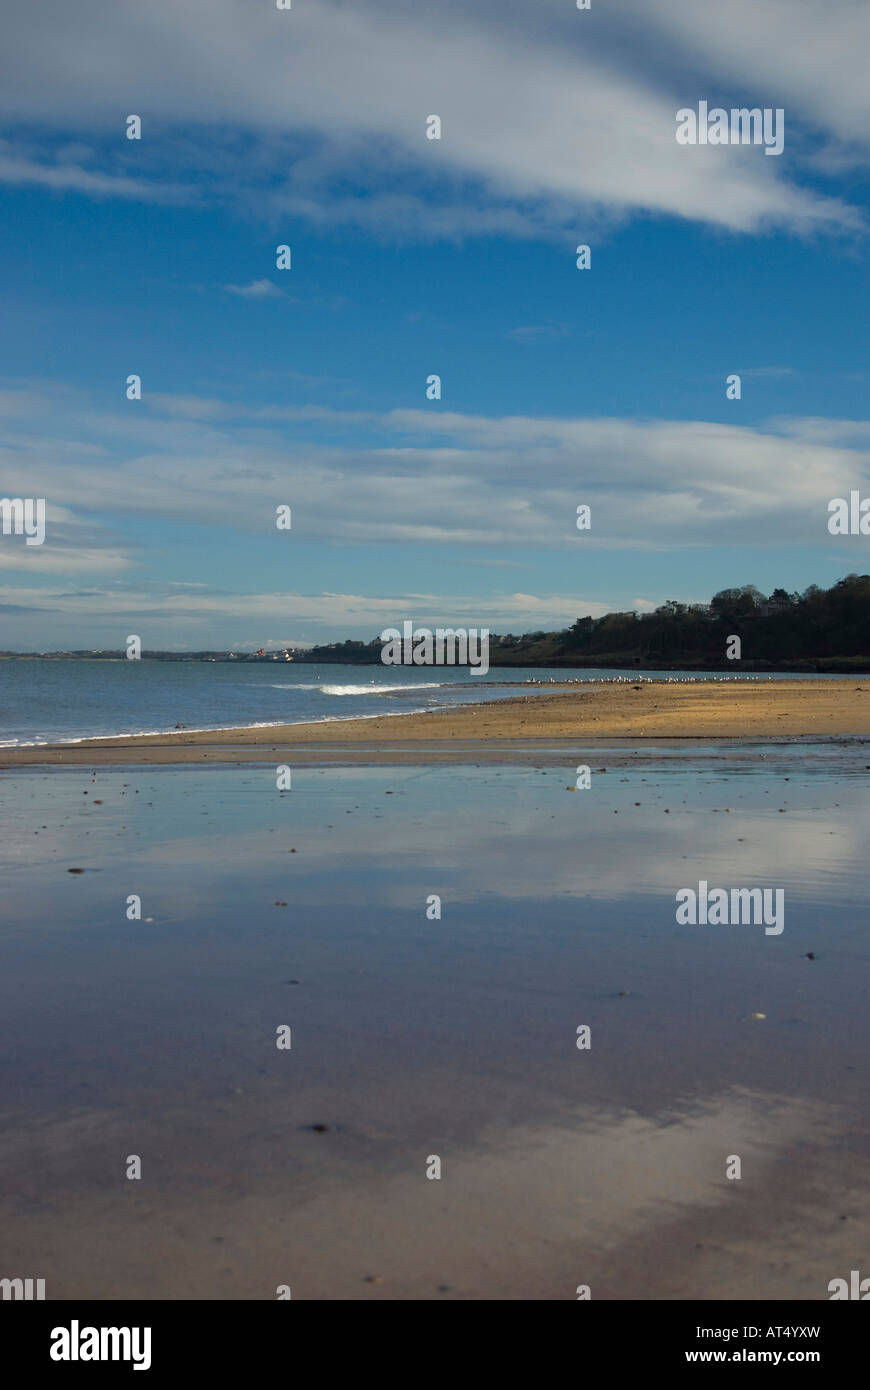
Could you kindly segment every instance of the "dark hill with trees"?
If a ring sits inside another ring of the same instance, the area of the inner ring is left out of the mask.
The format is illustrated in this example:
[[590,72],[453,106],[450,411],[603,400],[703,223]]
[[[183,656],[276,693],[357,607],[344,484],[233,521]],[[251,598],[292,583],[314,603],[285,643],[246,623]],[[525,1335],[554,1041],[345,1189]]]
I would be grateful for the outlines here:
[[[850,574],[826,591],[813,584],[801,594],[777,588],[768,597],[751,585],[719,591],[707,605],[687,605],[671,600],[650,613],[614,612],[600,618],[582,617],[565,631],[490,636],[490,666],[616,667],[639,669],[757,670],[855,672],[870,671],[870,576]],[[295,653],[295,661],[379,663],[380,638],[368,643],[348,641]],[[726,658],[726,640],[733,635],[741,637],[742,659],[738,662]]]

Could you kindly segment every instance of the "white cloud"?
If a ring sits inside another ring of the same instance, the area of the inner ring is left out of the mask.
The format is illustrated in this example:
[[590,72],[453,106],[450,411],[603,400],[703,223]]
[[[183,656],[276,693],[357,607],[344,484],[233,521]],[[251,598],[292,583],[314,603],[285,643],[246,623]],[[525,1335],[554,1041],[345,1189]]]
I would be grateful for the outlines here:
[[0,569],[31,574],[35,572],[48,575],[68,576],[83,573],[115,572],[126,569],[130,563],[129,557],[119,551],[84,546],[73,543],[59,544],[57,536],[49,532],[44,543],[39,546],[28,546],[21,540],[10,541],[4,537],[0,546]]
[[[211,0],[207,12],[169,0],[107,11],[103,0],[80,0],[76,7],[57,7],[48,26],[39,7],[19,7],[4,25],[4,68],[0,111],[9,119],[67,130],[114,131],[121,146],[123,116],[133,108],[143,119],[143,139],[123,154],[138,169],[176,151],[181,139],[204,147],[208,163],[222,130],[246,131],[259,143],[236,157],[222,179],[215,159],[204,189],[254,196],[259,209],[396,230],[416,236],[455,236],[469,231],[524,235],[572,229],[581,210],[586,223],[597,215],[668,214],[749,233],[777,226],[799,231],[860,226],[860,216],[844,202],[790,182],[796,167],[787,160],[765,159],[760,149],[679,147],[674,139],[676,110],[686,102],[686,81],[673,56],[684,48],[694,74],[725,73],[733,85],[756,80],[772,92],[780,55],[785,53],[791,122],[807,119],[823,127],[825,140],[867,138],[866,99],[853,94],[863,83],[864,23],[847,0],[829,0],[822,14],[802,7],[800,24],[793,23],[793,0],[740,0],[741,24],[728,6],[719,22],[709,7],[676,0],[638,16],[629,44],[619,40],[625,16],[587,15],[547,1],[519,12],[501,4],[481,3],[472,13],[448,2],[434,9],[384,0],[358,8],[325,0],[286,13],[244,0]],[[75,165],[58,174],[41,164],[43,180],[60,179],[84,192],[109,193],[98,177]],[[648,24],[659,34],[657,76],[644,61]],[[435,111],[445,123],[441,142],[425,140],[424,119]],[[855,79],[834,81],[838,61]],[[822,96],[816,95],[816,67],[822,63]],[[139,196],[137,178],[133,179],[123,196]],[[28,174],[11,162],[6,177]]]
[[[59,594],[45,588],[0,586],[0,609],[5,603],[26,609],[28,626],[36,612],[78,623],[95,634],[108,631],[117,633],[129,622],[140,622],[145,642],[149,624],[159,624],[160,633],[183,637],[202,633],[210,619],[243,619],[248,631],[262,631],[266,625],[313,624],[339,631],[343,637],[348,630],[369,629],[372,637],[384,627],[410,620],[426,626],[460,625],[504,630],[517,623],[533,630],[543,623],[552,628],[568,625],[579,615],[601,616],[609,606],[570,595],[537,596],[517,592],[484,597],[426,593],[409,593],[378,597],[347,593],[301,594],[297,592],[242,593],[201,591],[183,593],[150,585],[143,588],[68,589]],[[260,645],[262,638],[241,644],[249,648]],[[87,645],[98,645],[100,638],[96,634]],[[162,637],[158,647],[172,639]]]
[[[19,391],[13,427],[0,434],[0,462],[8,495],[44,495],[52,507],[66,508],[68,522],[91,516],[143,517],[261,536],[265,544],[277,544],[276,506],[293,507],[293,539],[365,544],[395,542],[467,546],[479,552],[620,549],[644,550],[749,545],[828,544],[827,501],[870,483],[867,427],[857,422],[792,420],[755,428],[709,422],[478,416],[417,410],[374,412],[265,408],[193,397],[164,395],[111,415],[95,413],[68,392],[44,392],[31,420],[22,414]],[[57,533],[75,566],[73,550],[119,552],[112,538],[93,529]],[[581,535],[576,529],[576,508],[583,502],[592,507],[592,530]],[[316,443],[309,438],[312,420],[319,425]]]
[[730,0],[727,5],[697,4],[695,0],[657,0],[653,7],[644,0],[628,0],[639,22],[663,31],[674,48],[686,51],[693,63],[702,63],[708,72],[753,95],[752,105],[784,107],[788,119],[803,119],[836,139],[862,148],[865,161],[870,153],[870,84],[867,79],[867,56],[870,51],[870,7],[854,0],[827,0],[823,6],[812,0]]
[[0,535],[0,570],[20,572],[25,575],[70,576],[85,573],[113,573],[125,570],[132,562],[108,527],[96,524],[76,514],[75,510],[46,499],[45,514],[45,537],[40,545],[28,545],[23,536]]
[[4,140],[0,145],[0,184],[39,186],[57,192],[74,192],[97,198],[116,198],[154,202],[172,202],[187,201],[191,194],[182,188],[153,179],[141,179],[84,169],[80,165],[68,162],[50,163],[43,160],[21,157],[9,153],[11,146]]
[[254,299],[277,298],[284,298],[284,293],[271,281],[267,279],[259,279],[245,285],[226,284],[223,288],[228,292],[241,297]]

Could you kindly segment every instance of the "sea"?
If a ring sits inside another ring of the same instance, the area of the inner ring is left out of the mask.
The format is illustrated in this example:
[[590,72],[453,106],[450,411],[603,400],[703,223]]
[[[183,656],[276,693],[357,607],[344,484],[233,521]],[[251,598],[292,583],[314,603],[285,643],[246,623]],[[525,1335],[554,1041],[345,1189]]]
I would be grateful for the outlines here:
[[119,736],[155,734],[174,731],[180,723],[191,731],[269,726],[415,713],[539,693],[541,686],[563,686],[594,681],[637,684],[648,680],[690,681],[789,680],[791,675],[654,670],[535,668],[496,668],[484,674],[473,668],[423,668],[327,664],[190,662],[45,659],[0,660],[0,747],[18,747]]

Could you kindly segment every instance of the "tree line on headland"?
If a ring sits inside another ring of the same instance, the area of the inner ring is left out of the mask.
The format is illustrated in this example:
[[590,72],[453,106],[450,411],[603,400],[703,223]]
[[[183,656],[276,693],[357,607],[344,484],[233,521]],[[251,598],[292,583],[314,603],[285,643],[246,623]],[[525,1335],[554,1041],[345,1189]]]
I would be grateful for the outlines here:
[[[700,670],[756,669],[846,672],[870,670],[870,576],[850,574],[826,591],[813,584],[801,594],[777,588],[767,597],[752,585],[721,590],[705,605],[669,601],[649,613],[628,611],[578,619],[563,631],[490,635],[489,666],[592,667]],[[314,648],[295,657],[306,661],[371,663],[380,661],[380,637],[368,643],[348,641]],[[726,658],[726,642],[733,634],[741,637],[742,659],[738,662]]]

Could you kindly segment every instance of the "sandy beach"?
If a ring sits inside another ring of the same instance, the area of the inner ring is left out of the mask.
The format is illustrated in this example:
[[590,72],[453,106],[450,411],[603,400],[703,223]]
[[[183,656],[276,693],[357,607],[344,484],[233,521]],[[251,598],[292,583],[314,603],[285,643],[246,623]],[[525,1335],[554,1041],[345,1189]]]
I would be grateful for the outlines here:
[[[7,750],[0,757],[9,812],[2,858],[8,924],[0,937],[0,1006],[10,1039],[0,1097],[1,1217],[8,1268],[45,1272],[50,1299],[271,1299],[285,1285],[297,1300],[573,1300],[581,1284],[597,1299],[826,1299],[831,1278],[859,1267],[870,1231],[861,1193],[867,1164],[866,811],[870,680],[592,684],[430,713],[100,740]],[[756,925],[684,926],[675,915],[675,893],[699,882],[779,885],[789,907],[781,936]],[[572,772],[588,747],[593,783],[577,796]],[[275,764],[293,766],[292,793],[275,788]],[[126,1154],[142,1156],[142,1183],[128,1181]],[[276,1028],[292,1028],[292,1049],[276,1048]],[[438,1182],[426,1177],[433,1154],[444,1167]],[[591,1048],[579,1050],[578,1023],[590,1029]],[[735,1154],[743,1166],[738,1183],[726,1169]]]
[[311,758],[341,747],[355,761],[380,751],[387,741],[401,758],[403,747],[410,755],[426,745],[427,758],[473,759],[479,742],[502,754],[526,740],[589,742],[608,739],[671,740],[870,736],[870,680],[816,680],[617,684],[601,682],[557,692],[419,714],[91,740],[75,744],[42,745],[2,751],[0,768],[33,764],[100,765],[268,761],[279,751]]

